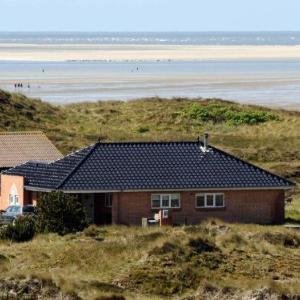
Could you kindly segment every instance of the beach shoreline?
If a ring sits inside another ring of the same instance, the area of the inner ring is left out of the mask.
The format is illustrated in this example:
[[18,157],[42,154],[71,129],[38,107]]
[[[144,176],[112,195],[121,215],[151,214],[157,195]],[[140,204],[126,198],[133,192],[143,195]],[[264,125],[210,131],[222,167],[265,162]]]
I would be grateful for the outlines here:
[[255,46],[257,45],[241,46],[237,45],[233,46],[226,46],[182,45],[121,45],[69,44],[14,44],[0,43],[0,61],[27,61],[38,62],[47,61],[52,62],[75,61],[166,61],[170,60],[181,61],[204,61],[237,60],[277,60],[300,59],[300,46]]

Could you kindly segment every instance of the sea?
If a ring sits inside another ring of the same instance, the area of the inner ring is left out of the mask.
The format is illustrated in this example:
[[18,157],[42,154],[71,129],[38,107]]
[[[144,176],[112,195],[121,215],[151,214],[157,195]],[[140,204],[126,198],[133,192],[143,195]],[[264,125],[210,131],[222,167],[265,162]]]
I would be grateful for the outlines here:
[[[87,48],[91,45],[165,45],[184,46],[189,45],[212,46],[300,46],[300,32],[159,32],[133,32],[129,33],[111,32],[94,33],[74,32],[0,32],[0,89],[17,92],[49,102],[63,104],[87,101],[126,100],[157,96],[169,98],[178,97],[205,98],[219,98],[246,103],[274,106],[288,107],[300,107],[300,60],[292,58],[287,59],[227,60],[194,60],[184,61],[175,59],[146,61],[138,60],[115,61],[111,60],[49,61],[11,60],[1,58],[1,48],[8,44],[17,45],[54,46],[59,48],[65,45],[83,45]],[[22,83],[22,87],[18,87],[17,83]]]

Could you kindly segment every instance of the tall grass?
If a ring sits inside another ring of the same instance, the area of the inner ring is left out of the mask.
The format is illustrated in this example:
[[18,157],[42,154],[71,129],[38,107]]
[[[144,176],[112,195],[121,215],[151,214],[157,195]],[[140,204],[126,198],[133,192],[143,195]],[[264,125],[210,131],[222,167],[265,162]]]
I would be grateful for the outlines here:
[[75,294],[84,299],[95,299],[102,296],[121,295],[128,299],[164,299],[177,297],[181,298],[195,296],[207,298],[207,294],[220,299],[230,292],[238,298],[245,293],[266,288],[275,294],[284,292],[285,296],[300,294],[300,233],[280,227],[271,227],[252,225],[228,224],[213,220],[197,226],[154,228],[112,226],[106,227],[94,227],[80,234],[73,234],[63,237],[52,234],[37,236],[33,241],[23,244],[0,243],[0,254],[6,258],[0,261],[0,279],[22,277],[47,278],[65,293]]

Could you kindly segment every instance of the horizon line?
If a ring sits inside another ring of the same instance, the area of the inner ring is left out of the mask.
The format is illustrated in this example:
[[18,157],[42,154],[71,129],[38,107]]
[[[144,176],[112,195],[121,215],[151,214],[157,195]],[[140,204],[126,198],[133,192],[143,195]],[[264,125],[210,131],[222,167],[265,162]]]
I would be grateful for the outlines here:
[[160,30],[162,31],[156,30],[135,31],[133,30],[96,30],[0,30],[0,33],[288,33],[292,32],[296,33],[300,33],[300,29],[296,30]]

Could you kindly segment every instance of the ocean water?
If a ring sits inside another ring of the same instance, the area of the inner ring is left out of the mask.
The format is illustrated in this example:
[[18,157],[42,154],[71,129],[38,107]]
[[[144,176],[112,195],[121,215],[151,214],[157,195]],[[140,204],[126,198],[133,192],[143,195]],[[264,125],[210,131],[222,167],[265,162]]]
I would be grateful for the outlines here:
[[[300,107],[300,59],[273,60],[179,61],[174,60],[166,61],[73,61],[59,62],[1,61],[0,53],[0,88],[11,91],[19,92],[31,97],[35,97],[53,103],[68,103],[86,101],[111,100],[124,100],[155,96],[168,97],[215,97],[247,103],[286,107]],[[1,32],[0,37],[0,49],[2,44],[12,43],[23,44],[99,44],[104,45],[115,44],[128,45],[132,44],[187,45],[284,45],[292,46],[300,45],[300,32],[276,32],[224,33],[220,32],[202,33],[5,33]],[[15,88],[15,83],[22,83],[24,88]]]
[[78,32],[0,32],[0,43],[40,44],[98,44],[102,45],[107,44],[119,44],[123,45],[130,44],[146,45],[148,44],[171,45],[300,45],[300,32],[172,32],[150,32],[145,33],[141,32],[124,33],[118,32],[99,32],[101,33]]

